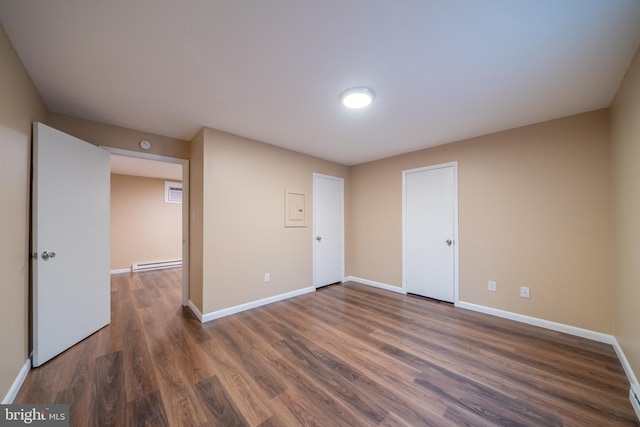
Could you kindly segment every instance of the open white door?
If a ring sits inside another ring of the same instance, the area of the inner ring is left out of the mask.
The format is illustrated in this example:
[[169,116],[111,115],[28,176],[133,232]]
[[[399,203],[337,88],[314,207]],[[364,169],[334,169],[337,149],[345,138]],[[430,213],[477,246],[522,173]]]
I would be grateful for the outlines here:
[[344,277],[344,182],[343,178],[317,174],[313,174],[313,214],[314,236],[314,284],[315,288],[342,281]]
[[110,175],[109,152],[40,123],[33,124],[32,243],[32,253],[33,355],[32,363],[35,368],[44,363],[103,327],[110,322]]

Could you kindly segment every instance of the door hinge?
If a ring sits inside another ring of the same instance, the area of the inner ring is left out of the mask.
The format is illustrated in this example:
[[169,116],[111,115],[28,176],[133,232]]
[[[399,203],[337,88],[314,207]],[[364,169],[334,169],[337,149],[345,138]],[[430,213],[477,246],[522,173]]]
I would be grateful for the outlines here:
[[37,252],[34,252],[29,255],[30,258],[36,260],[38,259],[38,255]]

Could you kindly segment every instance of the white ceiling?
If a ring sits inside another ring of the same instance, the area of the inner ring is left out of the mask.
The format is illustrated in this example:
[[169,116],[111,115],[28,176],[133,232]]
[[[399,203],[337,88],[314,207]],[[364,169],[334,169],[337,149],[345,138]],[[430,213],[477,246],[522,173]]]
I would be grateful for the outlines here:
[[[640,42],[640,0],[321,0],[206,0],[47,0],[0,0],[0,20],[50,111],[189,140],[203,125],[346,164],[355,164],[413,150],[609,106]],[[338,103],[341,91],[355,85],[370,86],[376,93],[375,104],[363,111],[347,111]]]

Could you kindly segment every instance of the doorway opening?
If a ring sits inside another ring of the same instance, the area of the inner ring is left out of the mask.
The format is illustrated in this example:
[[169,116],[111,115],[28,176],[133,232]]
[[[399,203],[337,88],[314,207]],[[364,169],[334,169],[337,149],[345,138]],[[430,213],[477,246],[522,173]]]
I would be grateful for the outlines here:
[[[181,250],[182,272],[182,305],[187,307],[189,296],[189,174],[189,160],[176,158],[103,146],[101,148],[110,152],[112,157],[119,166],[116,173],[120,174],[164,180],[164,189],[174,193],[168,195],[167,199],[161,202],[166,203],[172,203],[171,198],[176,196],[177,184],[181,182],[181,208]],[[153,264],[169,264],[179,261],[174,259],[164,259],[160,260],[151,260]],[[176,230],[164,230],[158,225],[158,233],[171,233],[175,234]],[[144,268],[144,264],[135,264],[136,268]],[[175,210],[174,206],[166,206]],[[114,172],[114,167],[112,167],[112,175]]]

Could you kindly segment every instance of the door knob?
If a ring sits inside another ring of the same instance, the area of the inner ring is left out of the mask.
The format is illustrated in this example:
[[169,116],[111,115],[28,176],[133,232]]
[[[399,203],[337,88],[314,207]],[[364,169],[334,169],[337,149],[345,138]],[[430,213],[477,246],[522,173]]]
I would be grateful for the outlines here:
[[318,242],[321,242],[321,238],[322,240],[321,236],[317,236],[316,239]]
[[450,239],[448,239],[444,242],[449,246],[453,245],[452,244],[452,240]]
[[47,260],[50,258],[55,258],[56,254],[55,252],[49,251],[43,251],[42,255],[42,259],[46,261]]

